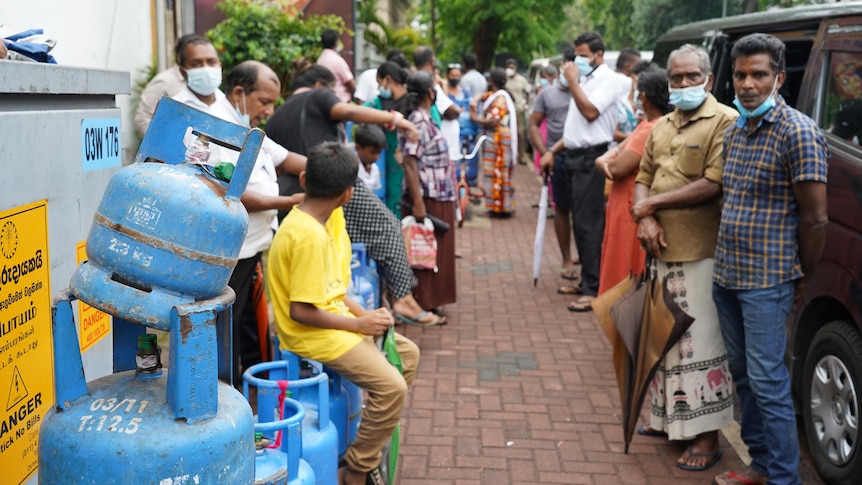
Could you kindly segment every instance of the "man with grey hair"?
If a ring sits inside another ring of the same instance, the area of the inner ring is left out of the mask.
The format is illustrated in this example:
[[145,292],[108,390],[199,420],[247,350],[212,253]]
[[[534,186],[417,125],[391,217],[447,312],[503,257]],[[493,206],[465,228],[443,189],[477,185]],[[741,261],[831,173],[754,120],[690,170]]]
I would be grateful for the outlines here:
[[[540,91],[535,101],[532,112],[528,120],[528,133],[530,141],[540,156],[545,154],[556,142],[562,138],[565,121],[568,113],[571,96],[567,88],[563,87],[559,82],[557,69],[553,64],[541,68],[540,77],[547,82],[547,86]],[[555,204],[554,228],[562,255],[561,277],[572,280],[579,278],[571,252],[571,227],[569,217],[570,211],[568,201],[562,204]],[[546,138],[543,139],[540,128],[544,120],[547,124]],[[563,163],[564,154],[556,154],[554,163]]]
[[676,463],[677,468],[692,471],[707,470],[722,456],[717,430],[733,420],[731,378],[717,313],[712,297],[712,275],[721,208],[724,133],[737,117],[736,111],[718,102],[710,92],[713,80],[708,54],[701,48],[686,44],[671,53],[668,60],[670,100],[676,109],[656,122],[646,143],[636,182],[632,215],[639,225],[637,236],[654,261],[652,266],[658,280],[666,282],[664,289],[695,322],[663,358],[651,386],[650,424],[638,428],[639,434],[667,436],[670,440],[691,441]]

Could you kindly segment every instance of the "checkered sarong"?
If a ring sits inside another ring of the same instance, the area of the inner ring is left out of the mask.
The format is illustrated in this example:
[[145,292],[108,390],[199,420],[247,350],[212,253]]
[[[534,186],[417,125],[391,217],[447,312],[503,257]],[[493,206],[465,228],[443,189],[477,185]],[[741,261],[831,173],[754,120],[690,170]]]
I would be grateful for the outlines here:
[[405,246],[401,231],[400,223],[379,198],[372,193],[358,178],[354,185],[354,192],[352,198],[343,208],[348,233],[352,243],[364,243],[369,257],[376,261],[379,274],[384,282],[388,285],[395,301],[411,293],[412,289],[417,283],[416,277],[408,264]]

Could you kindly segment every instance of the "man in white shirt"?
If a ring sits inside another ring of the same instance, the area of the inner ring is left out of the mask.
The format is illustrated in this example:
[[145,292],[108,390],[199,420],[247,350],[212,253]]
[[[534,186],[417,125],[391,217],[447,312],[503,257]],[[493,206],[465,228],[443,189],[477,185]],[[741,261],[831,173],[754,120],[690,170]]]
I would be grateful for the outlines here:
[[[236,292],[236,300],[233,306],[233,385],[240,386],[242,370],[262,361],[255,308],[252,304],[252,290],[257,274],[256,268],[263,252],[271,243],[276,224],[277,209],[288,210],[302,200],[302,194],[279,196],[275,168],[298,174],[305,167],[305,157],[288,151],[268,138],[265,138],[247,186],[241,200],[249,214],[248,230],[239,255],[239,259],[228,284]],[[224,120],[250,128],[256,127],[274,112],[274,102],[279,98],[280,84],[277,76],[268,66],[256,61],[246,61],[235,67],[228,76],[226,83],[227,96],[217,88],[221,83],[221,65],[216,50],[207,39],[201,37],[189,42],[178,57],[178,64],[187,83],[174,99]],[[239,152],[211,145],[212,153],[209,160],[213,163],[224,161],[236,163]]]
[[[602,38],[594,32],[586,32],[575,40],[575,61],[563,63],[561,80],[568,88],[572,97],[563,130],[563,138],[542,156],[541,162],[543,169],[551,173],[554,193],[564,194],[559,200],[571,200],[572,226],[582,266],[582,287],[568,287],[566,293],[582,293],[582,297],[567,307],[572,311],[581,312],[591,311],[592,301],[598,293],[600,260],[604,228],[604,200],[603,195],[604,177],[595,167],[595,159],[605,152],[613,137],[618,120],[616,107],[618,100],[627,93],[616,73],[603,63],[604,44]],[[566,154],[563,163],[554,166],[554,156],[557,152]]]

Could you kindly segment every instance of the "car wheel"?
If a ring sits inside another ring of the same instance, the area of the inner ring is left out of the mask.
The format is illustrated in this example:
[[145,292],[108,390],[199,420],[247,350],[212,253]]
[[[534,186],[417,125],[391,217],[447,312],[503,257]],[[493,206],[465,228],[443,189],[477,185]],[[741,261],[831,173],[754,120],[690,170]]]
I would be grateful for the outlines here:
[[853,325],[844,321],[833,321],[818,331],[809,348],[805,361],[802,392],[803,416],[808,443],[816,468],[829,484],[857,484],[862,472],[862,434],[860,430],[860,396],[862,389],[862,337]]

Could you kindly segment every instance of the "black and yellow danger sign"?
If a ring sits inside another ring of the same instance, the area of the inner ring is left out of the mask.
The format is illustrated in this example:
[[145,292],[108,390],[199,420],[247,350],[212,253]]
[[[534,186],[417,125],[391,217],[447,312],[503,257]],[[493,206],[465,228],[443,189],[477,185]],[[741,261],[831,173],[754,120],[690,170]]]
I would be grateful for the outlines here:
[[36,472],[39,424],[54,402],[52,319],[49,273],[47,204],[44,200],[0,213],[0,392],[8,392],[6,399],[0,400],[0,470],[4,470],[4,483],[21,484]]

